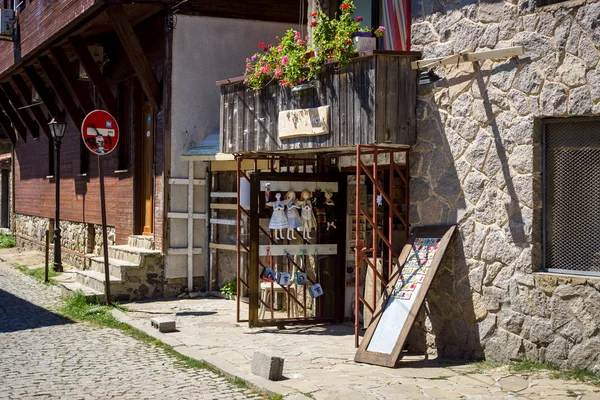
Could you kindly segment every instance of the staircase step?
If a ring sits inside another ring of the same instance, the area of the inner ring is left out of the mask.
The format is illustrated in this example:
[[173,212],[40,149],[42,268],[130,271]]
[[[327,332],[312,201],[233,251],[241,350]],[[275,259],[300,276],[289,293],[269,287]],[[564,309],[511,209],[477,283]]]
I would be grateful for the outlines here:
[[[88,287],[96,291],[104,292],[105,276],[103,272],[96,271],[90,270],[74,270],[76,277],[76,282]],[[112,276],[109,277],[111,287],[119,285],[125,282],[119,278]]]
[[152,236],[134,235],[128,237],[128,245],[132,247],[143,248],[143,249],[154,250],[154,237]]
[[[139,269],[141,266],[138,264],[127,261],[111,258],[109,258],[109,274],[122,280],[125,280],[126,276],[126,272],[131,269]],[[104,256],[96,256],[91,258],[91,263],[90,270],[104,273]]]
[[80,291],[83,293],[86,298],[90,298],[97,297],[99,300],[103,301],[105,297],[103,292],[98,291],[83,285],[77,282],[58,282],[59,286],[60,286],[61,292],[62,297],[68,297],[72,296],[75,292]]
[[162,254],[160,250],[143,249],[143,248],[134,247],[127,245],[116,245],[114,246],[109,246],[109,257],[112,259],[117,259],[130,262],[136,264],[141,265],[143,258],[151,256],[159,256]]

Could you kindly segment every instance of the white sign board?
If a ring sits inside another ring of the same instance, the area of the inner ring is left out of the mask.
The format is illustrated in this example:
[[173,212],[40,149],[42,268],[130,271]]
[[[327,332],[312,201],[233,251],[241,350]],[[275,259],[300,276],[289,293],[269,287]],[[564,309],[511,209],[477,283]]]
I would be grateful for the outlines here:
[[330,105],[320,107],[304,109],[281,111],[278,118],[278,131],[280,139],[287,139],[299,137],[316,136],[329,134],[329,115]]

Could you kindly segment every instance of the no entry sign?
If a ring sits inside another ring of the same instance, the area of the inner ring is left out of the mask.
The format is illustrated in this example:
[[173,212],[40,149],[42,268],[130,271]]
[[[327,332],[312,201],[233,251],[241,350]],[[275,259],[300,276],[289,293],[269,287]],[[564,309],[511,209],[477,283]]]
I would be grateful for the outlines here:
[[117,145],[119,140],[119,128],[116,120],[111,114],[103,110],[94,110],[86,116],[82,124],[81,131],[83,140],[87,148],[93,153],[100,155],[106,155],[113,151]]

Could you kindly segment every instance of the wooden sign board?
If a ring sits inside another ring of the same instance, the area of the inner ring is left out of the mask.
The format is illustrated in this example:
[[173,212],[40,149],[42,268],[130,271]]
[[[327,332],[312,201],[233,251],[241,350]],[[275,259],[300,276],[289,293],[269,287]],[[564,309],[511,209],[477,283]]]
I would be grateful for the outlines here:
[[425,298],[456,226],[449,227],[417,227],[412,230],[409,239],[398,259],[401,270],[390,282],[378,303],[374,318],[368,328],[355,356],[355,361],[389,367],[395,367],[400,358],[406,339]]
[[329,113],[330,105],[305,109],[289,110],[279,112],[278,123],[278,131],[280,139],[287,139],[300,137],[324,135],[329,133]]

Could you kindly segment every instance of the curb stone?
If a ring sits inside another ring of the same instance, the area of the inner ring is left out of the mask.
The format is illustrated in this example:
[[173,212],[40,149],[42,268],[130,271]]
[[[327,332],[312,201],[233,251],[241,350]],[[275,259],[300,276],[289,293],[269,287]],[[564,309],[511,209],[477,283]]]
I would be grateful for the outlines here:
[[144,321],[129,317],[127,314],[117,309],[112,309],[112,314],[117,320],[134,328],[172,347],[173,350],[183,355],[205,363],[221,373],[226,377],[232,379],[241,379],[251,388],[266,394],[269,396],[280,395],[287,399],[294,400],[310,399],[304,394],[273,381],[269,381],[257,376],[242,371],[236,366],[225,360],[220,359],[216,357],[201,355],[199,351],[186,345],[168,334],[161,333],[152,327]]

